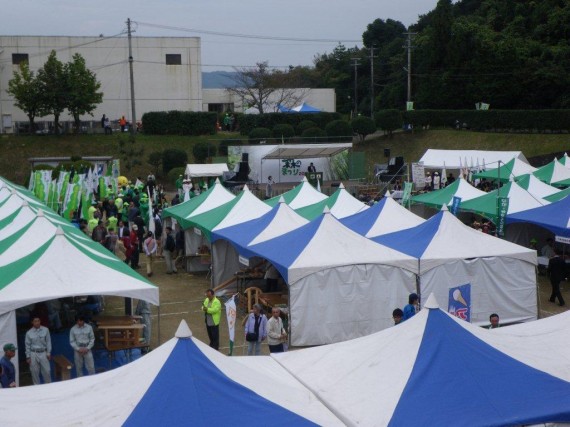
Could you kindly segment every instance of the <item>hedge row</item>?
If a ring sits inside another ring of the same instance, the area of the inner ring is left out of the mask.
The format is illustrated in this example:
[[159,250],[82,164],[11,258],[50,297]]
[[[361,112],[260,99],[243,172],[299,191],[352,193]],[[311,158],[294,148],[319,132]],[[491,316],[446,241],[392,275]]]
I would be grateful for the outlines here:
[[242,135],[248,135],[254,128],[262,128],[273,129],[276,125],[283,124],[287,124],[292,126],[296,129],[301,122],[309,120],[315,123],[317,127],[324,129],[328,123],[343,118],[339,113],[324,113],[304,114],[270,113],[255,115],[249,115],[241,114],[237,115],[236,119],[239,124],[239,128]]
[[151,112],[145,113],[142,117],[143,130],[145,134],[164,135],[168,134],[175,135],[195,135],[216,134],[217,113],[213,112],[199,112],[177,111],[169,111],[167,112]]
[[402,114],[403,123],[411,123],[416,127],[420,126],[441,127],[455,127],[458,123],[461,127],[465,126],[473,130],[486,131],[490,130],[499,131],[558,131],[570,131],[570,110],[444,110],[417,110],[413,111],[407,111]]

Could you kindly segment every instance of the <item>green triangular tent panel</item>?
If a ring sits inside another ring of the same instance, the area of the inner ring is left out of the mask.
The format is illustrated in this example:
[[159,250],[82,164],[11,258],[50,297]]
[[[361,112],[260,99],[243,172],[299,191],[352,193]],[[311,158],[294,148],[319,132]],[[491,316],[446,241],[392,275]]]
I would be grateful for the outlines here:
[[457,191],[460,183],[460,179],[456,179],[453,183],[446,187],[442,189],[418,195],[411,198],[412,203],[416,203],[423,204],[427,206],[439,209],[444,205],[448,205]]
[[340,193],[343,189],[340,188],[330,196],[322,201],[296,210],[299,215],[309,220],[313,220],[323,213],[326,206],[331,210],[338,198]]
[[488,180],[496,180],[500,179],[501,182],[509,182],[514,168],[515,162],[514,157],[512,160],[497,168],[475,173],[473,176],[475,178],[484,178]]

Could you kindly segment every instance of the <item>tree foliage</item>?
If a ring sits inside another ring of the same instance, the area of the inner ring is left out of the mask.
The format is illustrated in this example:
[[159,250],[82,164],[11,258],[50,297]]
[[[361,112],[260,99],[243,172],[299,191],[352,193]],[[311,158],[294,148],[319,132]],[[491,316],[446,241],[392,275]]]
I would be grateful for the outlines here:
[[34,123],[35,117],[39,115],[41,107],[41,97],[40,99],[41,90],[39,82],[34,73],[30,70],[27,62],[20,63],[19,71],[14,71],[13,77],[9,82],[7,93],[16,99],[14,105],[24,111],[28,117],[30,126],[30,132],[34,133]]
[[59,132],[59,118],[61,114],[65,109],[67,105],[68,95],[68,86],[63,63],[57,59],[56,52],[52,50],[45,64],[38,72],[37,76],[41,89],[41,96],[42,102],[41,111],[42,115],[54,115],[54,130],[57,135]]
[[188,156],[186,152],[182,150],[176,149],[167,149],[163,151],[162,163],[163,171],[165,175],[172,169],[176,167],[186,167],[188,160]]
[[376,130],[376,126],[374,121],[368,117],[360,116],[352,120],[350,124],[354,133],[358,135],[361,141],[364,141],[367,135],[373,134]]
[[299,72],[295,73],[284,72],[277,70],[273,70],[269,67],[268,62],[259,62],[252,68],[233,68],[236,72],[233,78],[233,84],[225,88],[229,93],[234,95],[243,101],[245,107],[253,107],[259,110],[260,115],[267,112],[276,112],[279,105],[290,108],[298,104],[306,96],[305,91],[294,90],[300,81]]

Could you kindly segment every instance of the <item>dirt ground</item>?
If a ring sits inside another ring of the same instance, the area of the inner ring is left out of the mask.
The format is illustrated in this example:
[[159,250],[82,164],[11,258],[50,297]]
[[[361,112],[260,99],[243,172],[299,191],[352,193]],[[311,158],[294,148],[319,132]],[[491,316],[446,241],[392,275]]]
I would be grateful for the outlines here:
[[[177,275],[165,275],[165,262],[160,258],[154,261],[154,273],[151,279],[160,289],[160,332],[158,328],[158,307],[153,307],[152,349],[172,338],[181,320],[186,320],[195,337],[204,342],[208,342],[201,305],[205,297],[204,293],[210,286],[205,274],[192,274],[184,272],[181,267]],[[561,307],[548,301],[550,294],[550,285],[548,279],[544,276],[538,276],[539,286],[539,317],[547,317],[566,311],[568,306]],[[124,314],[124,299],[115,297],[107,297],[105,314],[110,315]],[[227,324],[223,313],[220,328],[220,351],[226,355],[229,350],[229,340]],[[245,342],[239,326],[236,330],[236,341],[234,347],[234,355],[244,355]],[[566,282],[562,285],[562,293],[570,299],[570,284]],[[146,259],[141,255],[141,271],[144,271]],[[268,347],[264,344],[262,350],[264,354],[268,354]],[[238,318],[238,324],[244,316],[243,312]]]

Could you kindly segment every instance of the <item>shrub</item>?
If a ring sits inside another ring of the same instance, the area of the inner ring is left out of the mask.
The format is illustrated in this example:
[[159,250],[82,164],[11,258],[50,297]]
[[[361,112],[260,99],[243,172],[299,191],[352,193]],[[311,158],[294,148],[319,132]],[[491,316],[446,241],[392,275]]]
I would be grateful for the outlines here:
[[195,144],[192,150],[193,155],[195,163],[205,163],[208,158],[216,155],[216,147],[207,142],[203,141]]
[[314,121],[308,120],[303,120],[297,125],[296,130],[297,135],[302,135],[305,130],[312,128],[318,128],[318,126]]
[[278,124],[273,127],[272,136],[277,139],[289,139],[295,136],[295,132],[293,127],[289,124]]
[[228,147],[230,146],[234,146],[243,145],[243,141],[240,139],[225,139],[220,142],[220,143],[218,147],[218,155],[221,156],[227,156],[228,154]]
[[144,114],[142,118],[143,129],[146,134],[154,134],[163,135],[167,134],[184,135],[195,135],[216,134],[216,128],[217,114],[213,112],[168,111],[170,112],[149,112]]
[[372,134],[376,131],[376,126],[373,120],[368,117],[361,116],[357,117],[351,121],[351,125],[353,132],[359,135],[361,141],[363,141],[367,135]]
[[163,159],[163,152],[161,151],[156,151],[158,152],[153,152],[148,155],[147,159],[147,163],[153,167],[154,173],[154,174],[158,176],[160,167],[162,163]]
[[326,133],[329,138],[332,141],[338,142],[343,141],[352,141],[352,137],[353,133],[352,128],[349,123],[343,120],[336,120],[327,124],[325,128]]
[[383,110],[376,112],[374,116],[377,127],[385,131],[391,135],[393,131],[401,128],[403,124],[403,120],[402,113],[398,110],[393,109],[391,110]]
[[261,128],[256,128],[251,131],[248,136],[250,145],[251,144],[258,144],[262,141],[271,139],[272,134],[271,129],[259,127]]
[[327,136],[327,133],[323,130],[317,127],[313,127],[311,128],[305,129],[301,135],[303,139],[303,143],[307,143],[312,142],[308,139],[313,137],[314,141],[313,142],[323,142]]
[[180,175],[184,175],[186,168],[187,167],[175,167],[168,171],[167,177],[168,183],[172,184],[174,186],[176,183],[176,181]]
[[327,113],[323,112],[308,115],[300,113],[269,113],[253,115],[254,114],[236,116],[236,119],[239,124],[239,129],[242,135],[248,135],[255,128],[263,127],[271,129],[278,124],[289,124],[295,127],[303,121],[307,121],[308,117],[315,123],[317,127],[325,128],[326,124],[332,121],[341,119],[341,115],[338,113]]
[[166,175],[170,170],[176,167],[185,167],[188,162],[188,156],[186,152],[182,150],[176,149],[167,149],[163,151],[162,162],[163,173]]

